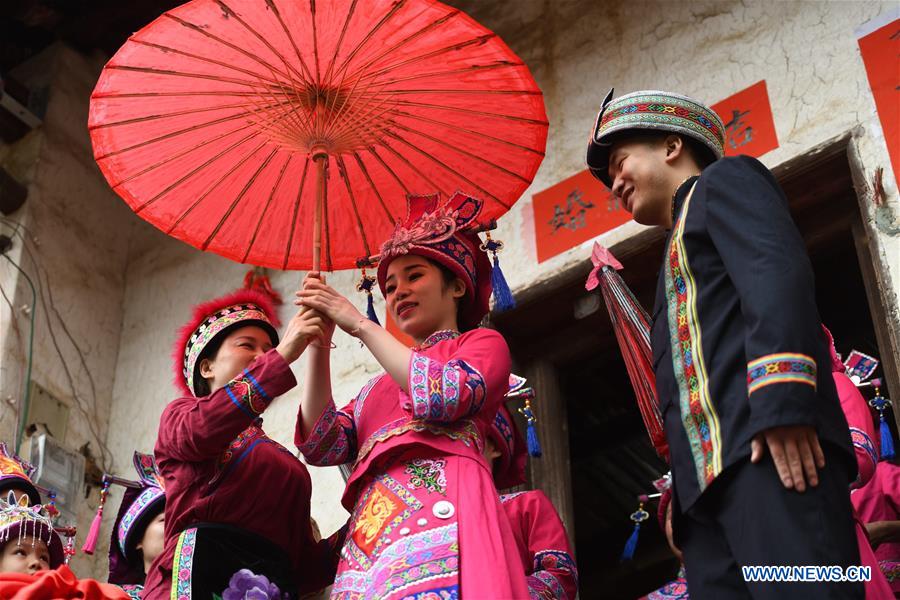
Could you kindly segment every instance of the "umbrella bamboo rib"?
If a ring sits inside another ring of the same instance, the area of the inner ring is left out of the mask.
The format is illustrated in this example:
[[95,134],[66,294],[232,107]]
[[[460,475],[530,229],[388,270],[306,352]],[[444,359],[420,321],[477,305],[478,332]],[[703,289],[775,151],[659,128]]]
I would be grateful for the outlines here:
[[379,84],[385,87],[404,82],[441,76],[452,75],[497,69],[506,68],[522,67],[525,63],[519,63],[504,61],[499,61],[484,65],[471,65],[451,70],[426,73],[411,75],[404,77],[379,81]]
[[297,222],[304,188],[310,161],[309,155],[305,161],[303,170],[291,221],[291,226],[286,245],[285,253],[283,261],[282,270],[286,270],[289,262]]
[[[245,116],[244,114],[237,114],[196,125],[145,140],[136,144],[118,149],[112,152],[96,157],[96,160],[100,160],[125,153],[164,140],[173,138],[186,133],[193,132],[212,126],[239,119]],[[250,128],[253,124],[246,124],[223,135],[226,135]],[[186,149],[188,152],[197,149],[209,141],[192,146]],[[182,151],[179,155],[184,155],[186,151]]]
[[275,16],[282,28],[300,62],[302,68],[308,76],[308,81],[313,81],[314,79],[313,75],[303,58],[290,31],[283,20],[279,10],[275,4],[274,0],[265,0],[268,8]]
[[392,95],[427,94],[443,94],[482,95],[502,95],[506,96],[511,95],[538,96],[542,96],[541,90],[503,90],[481,89],[441,89],[436,88],[432,89],[413,89],[389,90]]
[[[380,74],[381,70],[368,73],[365,72],[369,67],[377,63],[386,56],[389,56],[403,46],[442,25],[460,13],[460,10],[455,10],[419,29],[394,45],[386,49],[379,54],[368,60],[353,71],[351,77],[355,77],[366,78],[375,75]],[[345,67],[349,64],[345,61]],[[387,70],[392,67],[386,67]]]
[[[261,163],[254,173],[246,182],[244,186],[219,221],[209,236],[200,248],[205,251],[238,205],[244,197],[249,189],[268,165],[272,159],[278,152],[277,148],[272,150],[266,158]],[[255,150],[254,152],[249,155],[255,154]]]
[[[291,79],[290,71],[295,72],[304,83],[309,83],[304,81],[302,73],[298,72],[272,44],[272,43],[263,36],[257,31],[248,25],[243,19],[222,0],[215,0],[218,5],[227,12],[250,33],[253,35],[271,51],[276,56],[281,60],[288,72],[287,77]],[[270,64],[263,61],[272,71],[276,70]]]
[[125,98],[169,97],[196,96],[212,96],[221,97],[225,96],[246,97],[255,97],[259,96],[259,92],[246,91],[242,90],[240,91],[222,90],[220,91],[184,91],[162,92],[140,92],[118,93],[96,93],[92,95],[92,99]]
[[[401,10],[408,0],[398,0],[391,8],[362,38],[342,62],[341,66],[336,73],[341,73],[345,71],[353,59],[376,33]],[[349,77],[343,79],[354,78],[355,73]]]
[[264,141],[245,155],[225,173],[222,175],[209,186],[172,224],[166,232],[170,236],[175,228],[223,181],[238,169],[251,157],[260,149],[266,145]]
[[[411,170],[421,177],[430,186],[430,190],[427,190],[428,193],[439,192],[449,196],[445,190],[443,190],[408,159],[405,157],[394,148],[386,143],[382,146],[389,151],[408,166]],[[397,135],[391,135],[391,137],[397,138]]]
[[[127,65],[107,65],[105,69],[116,70],[131,71],[150,74],[176,77],[201,79],[228,83],[232,83],[246,87],[268,87],[266,86],[260,86],[259,82],[244,80],[201,73],[193,73],[148,67],[139,67]],[[271,86],[275,88],[275,91],[280,91],[279,87]]]
[[[258,73],[237,66],[232,64],[180,50],[172,47],[136,39],[132,38],[129,42],[158,49],[165,52],[177,54],[203,62],[211,64],[228,69],[263,80],[265,80],[264,76]],[[280,84],[279,80],[271,79],[267,83],[276,85]]]
[[280,170],[278,177],[269,194],[258,220],[250,241],[244,254],[240,261],[245,264],[254,245],[263,222],[276,193],[280,186],[284,175],[288,167],[294,156],[293,154],[288,154],[288,158],[284,162]]
[[533,153],[539,156],[545,156],[544,152],[540,150],[493,136],[457,125],[434,119],[394,109],[392,109],[387,112],[393,115],[406,117],[437,125],[443,126],[449,129],[460,131],[467,133],[516,148]]
[[321,83],[319,54],[318,47],[318,41],[316,19],[316,0],[309,0],[311,12],[311,25],[314,55],[315,77],[315,83]]
[[443,47],[418,56],[412,57],[400,62],[389,65],[378,70],[367,73],[359,74],[360,78],[378,77],[398,68],[429,59],[451,52],[460,50],[469,46],[482,44],[491,39],[497,36],[495,33],[491,33]]
[[384,169],[390,173],[397,182],[399,186],[403,189],[405,194],[409,195],[410,191],[404,182],[376,151],[374,147],[369,147],[368,150],[376,159],[383,167]]
[[369,172],[361,158],[357,152],[354,152],[353,155],[359,167],[369,184],[372,190],[379,202],[387,218],[391,225],[395,225],[396,221],[388,209],[379,190],[373,181]]
[[[130,181],[135,178],[145,174],[150,171],[185,156],[191,152],[209,144],[238,132],[248,129],[248,126],[243,126],[236,129],[220,134],[174,154],[154,163],[114,184],[111,187],[115,188]],[[257,132],[251,132],[248,136],[237,142],[238,144],[259,133]]]
[[507,174],[529,185],[530,180],[502,166],[473,153],[419,130],[404,126],[396,122],[392,122],[392,125],[401,129],[409,133],[415,134],[430,140],[452,150],[476,160]]
[[481,192],[508,210],[511,206],[497,197],[486,189],[472,181],[456,170],[435,157],[419,148],[394,132],[390,131],[386,134],[399,141],[418,153],[436,163],[455,176]]
[[344,182],[350,200],[360,237],[361,237],[364,249],[364,256],[371,256],[371,252],[365,230],[360,217],[357,201],[356,201],[343,158],[339,156],[336,159],[338,166],[339,175]]
[[[241,54],[262,65],[268,69],[276,72],[283,77],[287,77],[286,73],[281,73],[278,69],[247,50],[208,32],[202,27],[184,20],[167,12],[162,15],[184,26],[199,33],[210,39],[219,43]],[[287,65],[290,70],[294,67]]]
[[355,11],[358,0],[352,0],[347,13],[341,32],[335,45],[335,50],[332,54],[329,64],[326,70],[324,79],[328,81],[332,70],[349,26],[350,21]]
[[549,125],[548,121],[515,116],[476,110],[474,109],[429,103],[400,100],[394,100],[395,105],[425,108],[470,114],[528,123],[536,125],[545,126]]
[[[237,141],[186,174],[167,187],[161,192],[144,203],[134,210],[135,214],[140,214],[145,208],[176,187],[198,172],[205,168],[241,144],[258,134],[254,132],[249,135]],[[112,187],[116,187],[136,177],[146,173],[160,166],[178,158],[177,156],[166,159],[148,167]]]
[[[206,112],[236,108],[246,108],[254,105],[250,103],[244,102],[212,106],[206,106],[167,113],[149,115],[127,119],[119,121],[111,121],[102,123],[95,125],[89,125],[88,130],[92,131],[114,127],[146,122],[162,119],[172,118]],[[288,100],[283,103],[289,103]]]

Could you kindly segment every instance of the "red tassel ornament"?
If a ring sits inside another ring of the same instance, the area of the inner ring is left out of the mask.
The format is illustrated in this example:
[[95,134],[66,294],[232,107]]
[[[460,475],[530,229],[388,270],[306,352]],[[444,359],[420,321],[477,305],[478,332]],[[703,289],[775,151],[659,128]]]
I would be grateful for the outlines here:
[[94,518],[82,548],[82,552],[89,555],[93,555],[99,537],[103,514],[104,507],[108,494],[110,482],[104,478],[100,494],[100,498],[97,512]]

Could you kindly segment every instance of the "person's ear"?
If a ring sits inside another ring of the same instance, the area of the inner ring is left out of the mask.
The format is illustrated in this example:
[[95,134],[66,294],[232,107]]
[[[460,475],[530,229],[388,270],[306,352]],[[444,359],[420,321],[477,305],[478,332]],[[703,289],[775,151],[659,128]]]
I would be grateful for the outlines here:
[[665,157],[666,162],[671,163],[679,158],[684,153],[684,142],[680,136],[676,135],[668,135],[664,142],[665,146],[666,158]]
[[209,379],[214,377],[214,374],[211,368],[211,359],[205,358],[200,361],[200,375],[205,379]]
[[452,297],[455,299],[459,299],[464,297],[466,292],[466,286],[463,280],[458,277],[454,279],[452,290]]

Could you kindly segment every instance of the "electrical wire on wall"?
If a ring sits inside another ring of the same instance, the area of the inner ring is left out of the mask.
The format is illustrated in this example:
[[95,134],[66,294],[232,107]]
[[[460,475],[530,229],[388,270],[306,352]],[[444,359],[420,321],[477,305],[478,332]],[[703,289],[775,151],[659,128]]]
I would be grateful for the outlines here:
[[[22,247],[36,270],[37,293],[34,294],[35,286],[22,267],[14,263],[10,257],[4,255],[11,264],[18,269],[32,287],[34,301],[31,310],[31,327],[33,331],[38,296],[46,317],[49,337],[65,373],[76,409],[83,417],[94,440],[97,444],[100,452],[99,461],[101,469],[109,473],[112,468],[112,454],[102,437],[97,425],[97,398],[95,381],[89,368],[83,351],[66,325],[53,300],[49,274],[40,263],[36,254],[38,250],[33,231],[22,224],[10,219],[0,217],[0,221],[12,229],[22,242]],[[79,395],[72,369],[66,359],[58,340],[51,311],[78,356],[82,368],[87,377],[90,390],[90,406],[85,407],[85,400]],[[19,423],[16,446],[18,452],[27,413],[27,406],[30,401],[31,377],[31,357],[33,350],[33,338],[29,348],[27,368],[25,400],[19,415]],[[22,229],[28,233],[31,239],[22,233]],[[34,252],[29,246],[34,246]]]
[[[34,330],[36,301],[37,297],[34,284],[31,279],[24,270],[11,259],[5,252],[3,256],[24,278],[29,285],[32,295],[32,300],[29,313],[29,337],[26,366],[25,376],[24,380],[25,390],[23,402],[17,416],[17,421],[15,443],[16,454],[19,453],[22,440],[24,436],[25,420],[30,406],[31,378],[33,351]],[[14,312],[11,318],[15,318]]]

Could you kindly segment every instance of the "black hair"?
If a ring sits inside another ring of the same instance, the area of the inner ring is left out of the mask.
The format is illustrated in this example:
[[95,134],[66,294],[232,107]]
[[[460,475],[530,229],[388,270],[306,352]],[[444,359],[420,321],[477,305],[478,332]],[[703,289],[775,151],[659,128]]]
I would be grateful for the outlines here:
[[209,383],[199,372],[199,366],[203,360],[215,360],[218,352],[227,336],[219,334],[203,349],[199,355],[195,364],[195,368],[197,371],[197,376],[194,381],[195,395],[197,398],[209,395],[211,391]]
[[[442,263],[427,257],[422,257],[431,264],[438,268],[442,277],[442,292],[447,290],[453,283],[456,279],[462,279],[451,269]],[[456,302],[457,310],[457,325],[461,330],[460,319],[460,308],[462,304],[462,299]]]
[[432,259],[426,258],[429,262],[437,267],[441,272],[443,283],[443,289],[445,290],[458,278],[458,275],[445,265]]
[[675,132],[651,129],[641,129],[639,130],[627,130],[616,134],[610,141],[611,144],[613,140],[626,140],[624,139],[643,141],[653,143],[663,143],[668,136],[673,135],[677,136],[681,139],[689,154],[701,171],[717,160],[715,154],[707,146],[695,139],[689,136]]

